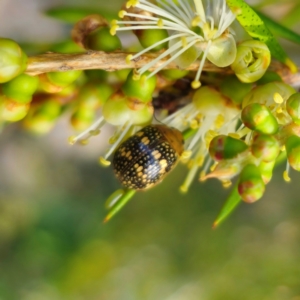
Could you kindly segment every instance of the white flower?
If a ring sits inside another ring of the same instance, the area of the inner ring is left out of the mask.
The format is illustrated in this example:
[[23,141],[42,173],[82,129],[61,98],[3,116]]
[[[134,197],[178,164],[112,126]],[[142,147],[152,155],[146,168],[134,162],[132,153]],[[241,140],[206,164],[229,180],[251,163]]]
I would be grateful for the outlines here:
[[[148,77],[152,76],[158,72],[171,62],[173,61],[181,68],[186,68],[200,57],[200,65],[192,85],[193,88],[198,88],[201,84],[199,80],[206,58],[218,67],[229,66],[234,60],[236,56],[236,44],[233,30],[229,27],[235,19],[234,15],[227,6],[225,0],[207,0],[205,4],[205,10],[202,0],[157,0],[157,5],[145,0],[131,0],[126,3],[126,9],[133,7],[142,10],[144,14],[139,14],[129,11],[122,10],[119,14],[120,18],[128,17],[131,19],[124,21],[118,21],[114,20],[112,23],[111,34],[115,34],[116,31],[133,30],[166,29],[169,33],[169,37],[162,40],[134,55],[128,55],[128,61],[133,60],[161,44],[168,42],[169,46],[167,50],[162,53],[155,59],[138,70],[136,75],[141,75],[152,67],[160,60],[170,55],[170,58],[150,73]],[[119,27],[119,25],[127,25],[124,27]]]
[[[192,98],[192,102],[171,115],[162,120],[163,123],[176,128],[184,132],[191,129],[194,131],[192,135],[185,144],[185,150],[181,157],[183,162],[187,162],[189,169],[188,174],[183,184],[180,188],[182,192],[187,192],[190,185],[200,169],[200,180],[206,180],[206,175],[213,162],[208,152],[210,141],[216,136],[222,134],[240,137],[236,131],[236,125],[240,116],[239,109],[236,105],[212,87],[207,86],[203,86],[196,91]],[[225,185],[229,184],[228,178],[221,178]]]

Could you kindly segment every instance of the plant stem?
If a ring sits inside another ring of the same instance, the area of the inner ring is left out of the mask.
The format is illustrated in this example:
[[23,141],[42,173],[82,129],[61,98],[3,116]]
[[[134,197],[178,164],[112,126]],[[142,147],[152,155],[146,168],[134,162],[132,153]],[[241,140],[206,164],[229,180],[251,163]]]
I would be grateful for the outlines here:
[[[65,71],[72,70],[79,70],[100,69],[112,72],[113,71],[125,69],[136,69],[140,68],[154,59],[158,56],[160,52],[152,53],[148,53],[141,56],[134,60],[129,64],[126,63],[126,56],[131,53],[119,52],[121,51],[108,53],[100,51],[89,51],[85,53],[73,54],[47,53],[30,57],[29,56],[28,65],[25,73],[29,75],[37,75],[49,72]],[[283,79],[287,83],[293,85],[299,84],[300,80],[300,70],[294,74],[287,67],[281,63],[276,61],[272,61],[269,70],[277,72]],[[234,73],[229,67],[223,68],[219,68],[206,60],[203,70],[208,72],[221,73],[225,75]],[[189,66],[186,70],[197,71],[199,67],[199,62],[197,61]],[[172,62],[163,69],[179,69],[174,62]],[[157,68],[169,58],[166,57],[153,66],[152,70]]]

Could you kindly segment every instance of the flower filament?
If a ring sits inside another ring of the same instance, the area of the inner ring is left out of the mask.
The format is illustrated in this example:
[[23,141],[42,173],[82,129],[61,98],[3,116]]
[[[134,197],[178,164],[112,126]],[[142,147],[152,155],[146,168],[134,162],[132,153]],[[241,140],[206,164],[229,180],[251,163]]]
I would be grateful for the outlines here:
[[[171,57],[154,69],[147,77],[148,78],[157,73],[169,64],[174,61],[179,68],[186,69],[196,60],[201,56],[201,60],[193,82],[192,87],[196,89],[201,87],[200,78],[206,59],[210,60],[214,64],[221,67],[228,66],[234,61],[236,53],[236,44],[233,38],[233,32],[229,27],[236,18],[226,5],[225,0],[216,0],[207,2],[207,9],[205,10],[201,0],[188,1],[178,0],[175,2],[172,0],[157,0],[157,6],[147,0],[129,0],[126,5],[128,11],[122,10],[119,14],[120,18],[127,18],[123,21],[112,21],[111,34],[115,34],[118,31],[164,29],[168,31],[169,37],[161,40],[136,54],[128,57],[127,62],[135,59],[158,46],[167,42],[169,43],[168,49],[162,53],[155,59],[136,71],[140,75],[154,67],[154,65],[165,57],[169,56]],[[186,57],[191,55],[188,51],[193,51],[193,57],[186,60]],[[135,13],[135,9],[139,10],[143,13]],[[118,25],[125,25],[123,28]]]

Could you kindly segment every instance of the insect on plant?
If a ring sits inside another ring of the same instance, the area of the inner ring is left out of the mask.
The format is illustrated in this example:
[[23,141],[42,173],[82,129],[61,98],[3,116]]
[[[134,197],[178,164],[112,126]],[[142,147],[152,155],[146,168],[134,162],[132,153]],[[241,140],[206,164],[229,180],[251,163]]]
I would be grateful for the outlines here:
[[[114,127],[114,134],[109,140],[110,147],[98,161],[107,168],[111,163],[117,177],[124,188],[113,193],[105,203],[109,211],[104,221],[109,220],[132,198],[136,191],[145,190],[159,183],[179,162],[185,164],[188,171],[180,190],[186,194],[195,178],[202,181],[217,177],[225,188],[231,187],[233,178],[238,178],[214,225],[218,225],[240,202],[253,203],[261,198],[277,164],[286,160],[286,169],[283,175],[285,181],[290,181],[289,168],[300,170],[300,95],[289,80],[298,69],[274,37],[272,30],[300,44],[300,37],[295,33],[255,11],[244,0],[155,0],[129,0],[122,6],[117,19],[109,21],[99,14],[83,15],[74,25],[70,40],[52,47],[50,54],[34,56],[27,60],[27,56],[17,43],[8,39],[0,39],[1,124],[6,125],[20,120],[28,131],[37,134],[45,134],[51,130],[60,116],[68,110],[70,117],[70,122],[75,132],[69,139],[69,144],[88,144],[90,138],[99,135],[106,123]],[[136,36],[136,41],[129,47],[124,46],[124,31]],[[53,10],[47,13],[60,19],[64,15],[62,10]],[[154,113],[158,114],[162,126],[155,123]]]

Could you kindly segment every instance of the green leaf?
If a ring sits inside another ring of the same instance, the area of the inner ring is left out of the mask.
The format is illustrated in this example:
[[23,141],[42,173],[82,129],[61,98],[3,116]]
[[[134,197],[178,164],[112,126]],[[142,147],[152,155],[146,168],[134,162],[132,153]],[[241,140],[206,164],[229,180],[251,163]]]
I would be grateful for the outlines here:
[[297,73],[297,67],[287,55],[282,48],[274,36],[255,11],[246,3],[242,0],[226,0],[227,4],[231,10],[236,16],[237,19],[241,25],[247,32],[252,38],[259,40],[265,43],[268,47],[273,57],[288,66],[293,73]]
[[287,13],[281,21],[282,23],[283,24],[288,27],[291,27],[298,23],[299,23],[300,19],[299,21],[300,10],[300,6],[299,4],[295,4],[295,6],[290,9],[289,13]]
[[85,8],[79,7],[55,7],[44,12],[48,16],[64,22],[66,23],[70,23],[72,24],[77,22],[87,16],[93,14],[99,14],[109,20],[115,19],[117,15],[98,9]]
[[183,137],[185,141],[187,140],[194,135],[197,131],[197,129],[188,128],[187,130],[186,128],[186,130],[182,132]]
[[[257,12],[257,13],[263,21],[273,33],[274,34],[298,44],[300,44],[300,35],[291,30],[284,26],[271,19],[267,16],[259,12]],[[299,12],[300,14],[300,9]]]
[[222,221],[226,219],[229,215],[237,206],[241,201],[241,198],[238,192],[238,184],[237,182],[231,191],[230,194],[227,199],[213,224],[213,228],[216,228]]
[[136,192],[137,191],[132,189],[128,189],[123,191],[125,192],[118,198],[116,203],[111,207],[103,222],[106,223],[126,205],[128,201],[132,199]]

